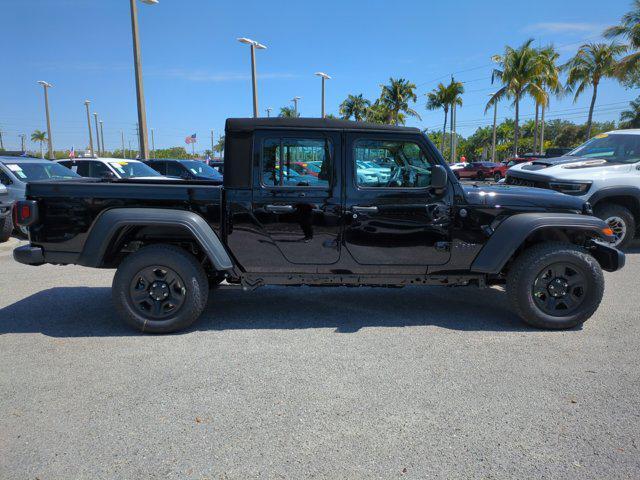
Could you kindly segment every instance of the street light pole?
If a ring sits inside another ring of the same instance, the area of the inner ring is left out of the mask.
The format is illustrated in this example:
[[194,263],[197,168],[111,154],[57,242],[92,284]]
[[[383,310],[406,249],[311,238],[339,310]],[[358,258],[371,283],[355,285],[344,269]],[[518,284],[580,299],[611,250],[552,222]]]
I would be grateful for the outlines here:
[[267,118],[270,118],[270,114],[273,109],[271,107],[267,107],[269,108],[266,108]]
[[151,134],[151,158],[155,158],[155,143],[154,134],[154,130],[153,128],[150,130]]
[[103,156],[104,156],[106,151],[105,148],[104,136],[103,129],[103,122],[102,120],[98,123],[100,123],[100,130],[101,144],[101,148]]
[[292,100],[294,104],[294,108],[295,116],[297,117],[299,116],[298,111],[298,103],[301,98],[297,96],[292,99]]
[[256,62],[255,57],[255,49],[266,49],[266,46],[256,41],[243,37],[238,38],[238,42],[250,45],[251,63],[252,80],[253,102],[253,114],[254,118],[258,118],[258,107],[257,84]]
[[18,135],[21,140],[21,150],[23,153],[26,152],[26,136],[25,134],[22,134]]
[[331,79],[331,77],[325,73],[321,72],[316,72],[315,75],[321,77],[321,81],[322,85],[321,90],[321,118],[325,118],[325,81],[329,79]]
[[93,139],[90,116],[90,109],[89,111],[90,102],[89,100],[85,100],[86,111],[89,136],[89,143],[90,153],[92,157],[93,157],[97,156],[95,154],[93,140]]
[[[130,0],[134,61],[136,85],[136,89],[138,116],[140,143],[140,157],[143,161],[148,158],[148,144],[145,103],[143,82],[141,58],[138,24],[137,0]],[[145,4],[153,5],[159,3],[158,0],[142,0]]]
[[50,160],[54,160],[52,137],[51,128],[49,107],[48,96],[48,89],[53,86],[46,81],[38,81],[38,84],[42,85],[44,90],[45,107],[46,115],[47,130],[48,140],[48,156]]
[[124,131],[121,131],[122,150],[122,155],[123,159],[126,159],[125,142]]

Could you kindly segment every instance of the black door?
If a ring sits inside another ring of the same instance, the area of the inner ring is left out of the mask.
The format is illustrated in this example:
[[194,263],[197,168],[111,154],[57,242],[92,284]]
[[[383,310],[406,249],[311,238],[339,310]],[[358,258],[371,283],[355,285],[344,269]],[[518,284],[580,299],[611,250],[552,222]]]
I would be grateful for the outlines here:
[[263,237],[263,248],[265,243],[274,246],[273,256],[261,264],[268,264],[271,271],[291,271],[291,264],[325,265],[336,263],[340,257],[340,246],[338,239],[341,223],[340,183],[338,170],[340,149],[340,134],[289,131],[256,132],[254,139],[254,151],[257,157],[254,162],[253,193],[253,212]]
[[344,232],[344,243],[348,251],[356,262],[363,265],[398,265],[419,266],[440,265],[448,262],[450,255],[448,247],[450,225],[445,191],[437,192],[430,188],[431,172],[434,156],[428,144],[418,137],[397,135],[386,137],[382,134],[365,134],[351,133],[346,136],[345,165],[346,214]]

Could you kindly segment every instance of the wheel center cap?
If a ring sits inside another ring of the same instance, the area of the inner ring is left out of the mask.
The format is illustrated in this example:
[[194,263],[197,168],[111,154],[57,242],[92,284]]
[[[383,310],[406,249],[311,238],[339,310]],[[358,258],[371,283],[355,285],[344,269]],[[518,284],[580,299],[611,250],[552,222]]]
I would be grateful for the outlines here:
[[550,295],[556,298],[564,297],[568,293],[568,289],[569,285],[566,279],[560,277],[556,277],[548,284],[547,289]]
[[160,301],[166,299],[169,295],[169,290],[168,285],[164,282],[154,282],[151,286],[149,290],[149,296],[156,301]]

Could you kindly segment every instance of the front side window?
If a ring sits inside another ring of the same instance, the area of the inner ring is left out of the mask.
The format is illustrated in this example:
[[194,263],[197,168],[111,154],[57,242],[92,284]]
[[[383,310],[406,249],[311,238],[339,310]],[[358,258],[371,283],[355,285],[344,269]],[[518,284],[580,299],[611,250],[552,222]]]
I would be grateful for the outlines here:
[[53,180],[70,179],[79,176],[62,165],[54,162],[45,161],[43,162],[29,162],[10,164],[10,163],[4,165],[20,180],[25,181]]
[[358,187],[407,188],[421,188],[428,187],[431,182],[431,164],[417,143],[406,141],[364,140],[359,140],[354,143],[355,180]]
[[[331,166],[331,145],[328,139],[276,138],[268,138],[263,141],[262,154],[262,185],[270,187],[326,187],[330,186]],[[314,168],[307,168],[309,163],[313,163]]]
[[567,154],[567,156],[576,156],[604,160],[608,162],[621,163],[634,163],[640,161],[640,135],[630,134],[608,134],[604,133],[596,136]]

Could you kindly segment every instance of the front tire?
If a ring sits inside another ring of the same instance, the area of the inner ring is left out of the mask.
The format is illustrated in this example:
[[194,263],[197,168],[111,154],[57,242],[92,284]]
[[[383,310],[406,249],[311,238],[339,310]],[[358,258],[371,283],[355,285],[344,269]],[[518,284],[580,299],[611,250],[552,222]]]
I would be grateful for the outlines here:
[[500,172],[495,172],[493,176],[494,180],[496,183],[500,181],[502,177],[502,176]]
[[631,211],[621,205],[611,203],[607,204],[597,205],[594,210],[595,216],[605,221],[613,231],[615,236],[615,241],[612,245],[618,248],[625,248],[631,243],[635,236],[636,226],[635,219]]
[[604,278],[599,263],[583,249],[573,244],[560,242],[545,242],[531,247],[520,254],[512,264],[507,277],[507,294],[513,310],[527,323],[537,328],[552,329],[568,329],[580,325],[590,318],[597,309],[602,299],[604,291]]
[[7,215],[4,220],[0,220],[2,222],[0,226],[0,243],[3,243],[9,240],[13,231],[13,224],[11,215]]
[[181,248],[169,245],[152,245],[143,248],[127,256],[120,265],[114,277],[112,288],[112,298],[116,309],[126,322],[142,332],[155,333],[169,333],[187,328],[199,317],[207,304],[209,289],[206,273],[195,257]]

